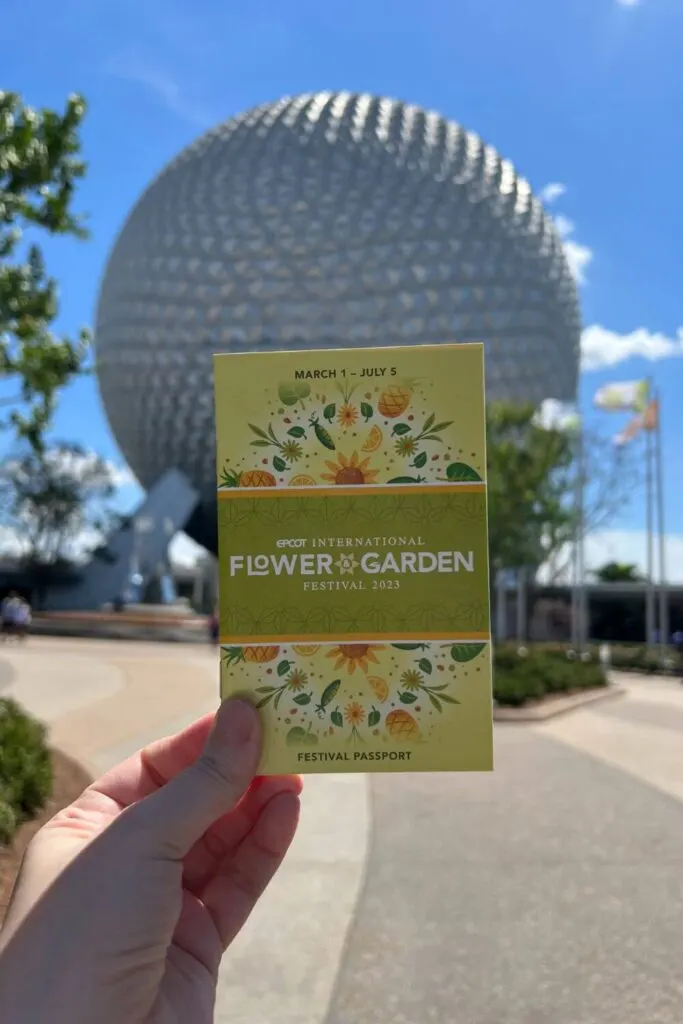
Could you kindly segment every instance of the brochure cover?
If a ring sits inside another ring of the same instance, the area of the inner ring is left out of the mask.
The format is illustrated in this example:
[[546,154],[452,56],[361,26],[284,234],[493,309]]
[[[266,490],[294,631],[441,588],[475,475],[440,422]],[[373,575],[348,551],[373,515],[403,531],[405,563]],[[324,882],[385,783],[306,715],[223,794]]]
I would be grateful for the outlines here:
[[259,707],[265,732],[261,774],[297,772],[492,770],[492,713],[483,349],[482,344],[221,354],[214,361],[217,435],[221,696],[243,695]]

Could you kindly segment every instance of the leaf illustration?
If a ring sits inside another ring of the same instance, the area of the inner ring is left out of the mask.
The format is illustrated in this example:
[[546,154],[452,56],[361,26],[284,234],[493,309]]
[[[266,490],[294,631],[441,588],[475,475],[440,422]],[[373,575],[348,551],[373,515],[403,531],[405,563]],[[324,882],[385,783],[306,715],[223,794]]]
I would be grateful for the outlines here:
[[336,412],[336,407],[335,403],[330,403],[324,408],[323,413],[323,417],[330,422],[334,419]]
[[431,674],[433,670],[431,662],[426,658],[421,658],[418,663],[419,668],[426,674]]
[[425,650],[427,645],[420,643],[395,643],[391,645],[391,646],[397,649],[402,650]]
[[448,480],[452,482],[458,482],[481,481],[481,477],[474,468],[463,462],[450,463],[447,468],[446,473]]
[[256,688],[255,692],[260,693],[271,693],[275,692],[276,687],[267,686],[263,686],[265,687],[260,687]]
[[422,432],[425,433],[431,428],[434,423],[435,419],[435,415],[431,414],[427,419],[423,425]]
[[300,706],[304,706],[310,704],[311,699],[310,695],[306,694],[300,694],[293,698],[293,702]]
[[424,482],[424,478],[420,477],[401,476],[393,478],[388,481],[389,484],[415,484]]
[[431,693],[427,692],[427,695],[433,707],[440,713],[442,713],[442,707],[438,700],[434,697]]
[[265,431],[258,427],[250,423],[248,425],[251,430],[260,438],[267,440],[268,436]]
[[273,459],[273,465],[275,469],[279,472],[284,472],[287,468],[286,462],[279,456],[275,456]]
[[261,440],[256,440],[251,442],[251,446],[262,447],[270,447],[272,442]]
[[361,412],[366,422],[372,417],[374,412],[373,408],[370,404],[366,402],[361,402]]
[[340,710],[336,710],[331,713],[331,720],[334,725],[340,728],[343,727],[343,718],[341,712],[338,711]]
[[341,680],[335,680],[325,688],[321,697],[320,707],[324,709],[335,697],[341,685]]
[[430,433],[435,434],[443,430],[452,425],[454,421],[444,421],[444,422],[436,424],[431,428]]
[[405,704],[412,704],[416,702],[418,698],[415,694],[408,692],[404,692],[399,695],[400,701]]
[[446,694],[440,694],[439,700],[444,701],[451,704],[459,705],[461,702],[452,697],[451,697]]
[[287,406],[291,406],[295,405],[310,395],[310,385],[302,381],[296,381],[280,384],[278,390],[278,396],[283,404]]
[[374,727],[379,723],[380,719],[380,713],[374,706],[368,717],[368,727]]
[[289,730],[286,736],[286,743],[289,745],[297,745],[302,743],[307,735],[305,730],[301,727],[297,726]]
[[459,663],[465,663],[470,661],[477,657],[486,647],[486,643],[470,643],[468,644],[456,644],[451,647],[451,656],[453,660]]
[[301,438],[305,437],[306,433],[304,428],[300,426],[294,426],[287,431],[289,435],[295,438]]
[[256,708],[259,709],[267,705],[272,698],[273,694],[272,693],[262,698],[256,705]]
[[422,452],[417,455],[413,461],[412,465],[416,468],[420,468],[424,467],[427,462],[427,454],[424,452]]
[[399,436],[405,435],[410,432],[411,428],[409,424],[403,423],[399,423],[394,426],[392,431],[392,435]]
[[292,661],[284,660],[278,663],[277,670],[278,677],[282,677],[287,674],[292,666]]

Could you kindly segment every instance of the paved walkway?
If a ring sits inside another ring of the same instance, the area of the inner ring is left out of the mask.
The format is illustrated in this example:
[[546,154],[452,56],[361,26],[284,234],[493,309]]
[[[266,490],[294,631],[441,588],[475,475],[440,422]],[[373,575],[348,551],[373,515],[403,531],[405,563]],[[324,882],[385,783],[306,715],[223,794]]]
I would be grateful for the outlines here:
[[[286,865],[231,953],[221,977],[216,1020],[220,1022],[298,1024],[612,1024],[681,1024],[683,1011],[683,687],[680,683],[623,677],[628,695],[538,726],[501,725],[496,732],[496,772],[491,776],[320,776],[307,778],[302,827]],[[196,647],[46,640],[0,652],[7,663],[5,690],[52,724],[52,740],[99,772],[150,739],[180,727],[215,704],[217,670],[215,653]]]

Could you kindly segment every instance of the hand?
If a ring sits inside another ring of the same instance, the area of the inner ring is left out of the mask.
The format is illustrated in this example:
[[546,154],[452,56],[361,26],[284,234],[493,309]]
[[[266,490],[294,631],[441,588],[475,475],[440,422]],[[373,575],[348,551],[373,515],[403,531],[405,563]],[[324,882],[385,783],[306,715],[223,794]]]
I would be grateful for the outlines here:
[[236,936],[285,855],[297,827],[301,781],[297,776],[254,778],[262,745],[257,712],[247,703],[232,700],[177,735],[156,742],[108,772],[38,832],[27,851],[0,939],[0,1019],[15,1024],[123,1024],[212,1021],[217,973],[222,954]]

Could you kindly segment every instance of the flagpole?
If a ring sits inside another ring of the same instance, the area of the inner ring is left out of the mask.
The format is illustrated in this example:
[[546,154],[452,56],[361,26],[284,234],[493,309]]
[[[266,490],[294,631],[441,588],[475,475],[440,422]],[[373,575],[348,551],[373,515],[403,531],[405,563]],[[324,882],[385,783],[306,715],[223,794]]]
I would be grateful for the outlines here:
[[656,495],[658,519],[658,535],[660,580],[659,599],[659,636],[662,654],[666,655],[669,637],[669,617],[667,571],[666,560],[666,545],[662,443],[662,406],[660,393],[658,390],[655,400],[654,413],[656,417],[654,426],[656,486]]
[[649,650],[653,642],[655,627],[654,559],[654,507],[652,430],[645,430],[646,462],[646,522],[647,542],[646,565],[647,582],[645,626],[646,630],[645,643],[647,649]]

